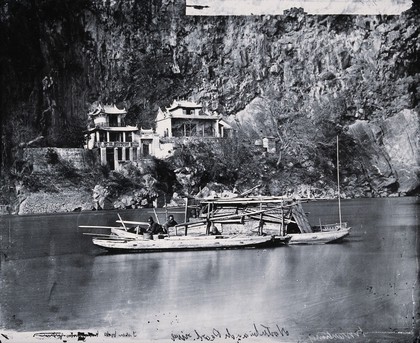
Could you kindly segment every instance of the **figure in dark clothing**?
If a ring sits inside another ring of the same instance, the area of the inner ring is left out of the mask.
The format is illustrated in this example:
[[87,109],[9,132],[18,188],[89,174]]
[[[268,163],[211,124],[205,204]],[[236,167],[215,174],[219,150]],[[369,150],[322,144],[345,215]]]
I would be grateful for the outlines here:
[[211,225],[211,230],[210,234],[213,235],[221,235],[221,233],[214,224],[213,222]]
[[148,220],[149,226],[147,231],[153,235],[161,233],[164,233],[162,227],[158,223],[154,222],[153,218],[151,217],[150,216]]
[[174,219],[173,215],[169,215],[168,218],[167,222],[163,225],[163,229],[166,230],[166,234],[167,233],[169,232],[169,228],[172,227],[176,226],[178,224]]

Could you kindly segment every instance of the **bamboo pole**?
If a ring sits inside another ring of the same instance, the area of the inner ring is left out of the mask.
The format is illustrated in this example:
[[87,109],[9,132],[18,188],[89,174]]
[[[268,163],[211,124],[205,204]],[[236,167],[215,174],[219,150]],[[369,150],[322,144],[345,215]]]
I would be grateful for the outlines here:
[[[185,207],[184,220],[186,224],[188,221],[188,197],[186,197],[185,200]],[[187,236],[188,225],[185,225],[185,236]]]
[[280,232],[280,234],[279,232],[280,236],[284,236],[284,215],[283,204],[282,202],[281,214],[282,220]]
[[[168,220],[168,212],[167,207],[166,194],[164,194],[164,198],[165,214],[165,224]],[[169,236],[169,227],[166,227],[168,238]]]
[[206,235],[209,235],[210,233],[210,229],[211,223],[210,221],[212,217],[213,219],[213,204],[211,203],[208,204],[208,209],[206,221]]
[[159,225],[160,223],[160,221],[155,208],[153,208],[156,220]]
[[339,214],[340,228],[342,224],[341,212],[341,208],[340,193],[340,187],[339,170],[339,139],[337,134],[337,180],[338,198]]
[[125,230],[126,232],[127,230],[127,229],[124,222],[121,217],[119,213],[117,213],[118,216],[120,221],[121,221],[122,224]]

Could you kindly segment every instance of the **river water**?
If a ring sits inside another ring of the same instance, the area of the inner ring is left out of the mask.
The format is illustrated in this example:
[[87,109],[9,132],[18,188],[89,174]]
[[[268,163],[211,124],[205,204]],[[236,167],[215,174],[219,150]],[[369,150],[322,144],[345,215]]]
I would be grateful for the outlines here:
[[[418,265],[419,243],[418,237],[420,204],[416,198],[392,198],[388,199],[359,199],[342,201],[343,218],[352,228],[351,234],[343,243],[327,245],[293,246],[264,249],[171,252],[136,254],[107,254],[92,245],[91,240],[78,225],[115,225],[116,211],[45,215],[1,216],[0,332],[17,342],[30,332],[31,341],[38,341],[41,335],[52,330],[67,333],[67,337],[43,337],[47,341],[72,341],[72,331],[91,333],[93,337],[81,338],[93,342],[127,339],[131,341],[160,341],[287,342],[345,341],[358,342],[413,342],[418,333],[419,315]],[[303,205],[313,224],[338,221],[336,202],[319,201]],[[144,210],[118,211],[125,220],[144,220],[153,212]],[[96,228],[89,232],[107,232]],[[183,214],[175,214],[179,222]]]

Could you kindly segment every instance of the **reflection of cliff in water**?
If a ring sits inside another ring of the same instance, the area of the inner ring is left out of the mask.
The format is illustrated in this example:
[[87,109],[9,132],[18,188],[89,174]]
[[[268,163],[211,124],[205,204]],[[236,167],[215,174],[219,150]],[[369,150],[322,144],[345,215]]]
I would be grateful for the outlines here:
[[[7,329],[20,331],[41,330],[51,330],[56,328],[71,329],[76,326],[84,327],[89,320],[92,310],[87,309],[85,296],[91,286],[93,257],[86,255],[73,255],[69,256],[52,256],[3,262],[1,270],[2,278],[1,297],[2,301],[1,312],[1,325]],[[79,296],[73,296],[76,289]]]

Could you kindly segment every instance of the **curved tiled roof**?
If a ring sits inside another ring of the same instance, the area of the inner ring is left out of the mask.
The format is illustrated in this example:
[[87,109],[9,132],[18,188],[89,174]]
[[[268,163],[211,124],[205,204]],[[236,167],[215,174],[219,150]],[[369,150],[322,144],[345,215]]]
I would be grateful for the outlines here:
[[179,101],[174,100],[170,107],[165,109],[168,111],[170,111],[180,107],[183,108],[200,108],[204,107],[200,104],[195,103],[195,102],[183,100]]
[[103,107],[103,111],[108,114],[125,114],[128,112],[124,109],[118,109],[115,104],[113,105],[104,105]]
[[97,115],[105,113],[106,114],[126,114],[127,112],[125,108],[124,109],[120,109],[115,106],[117,105],[103,105],[99,104],[96,108],[92,109],[88,114],[90,116],[97,116]]

